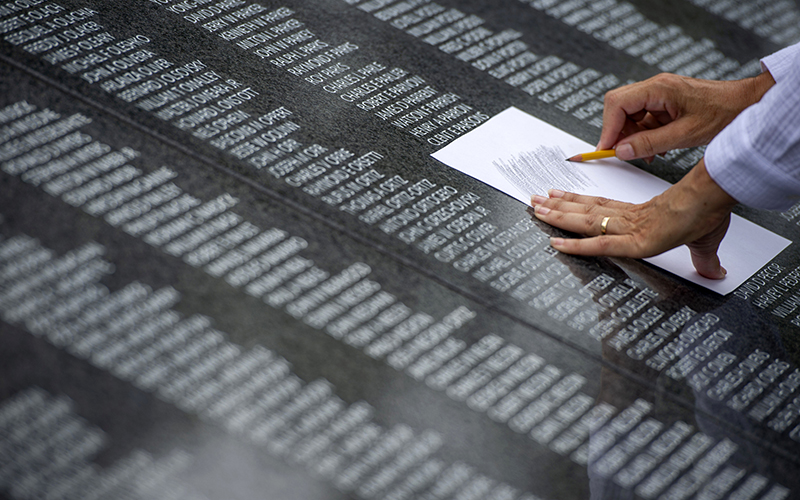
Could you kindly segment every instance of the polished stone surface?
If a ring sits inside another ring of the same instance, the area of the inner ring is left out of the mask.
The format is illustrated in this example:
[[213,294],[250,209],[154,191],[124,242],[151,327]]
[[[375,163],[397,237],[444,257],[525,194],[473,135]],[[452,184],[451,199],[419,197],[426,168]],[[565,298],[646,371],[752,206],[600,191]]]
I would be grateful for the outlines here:
[[[19,0],[0,3],[0,374],[0,498],[393,498],[571,499],[576,498],[795,498],[800,490],[800,344],[800,254],[793,244],[735,292],[722,297],[636,260],[570,257],[552,252],[546,238],[555,231],[532,218],[528,207],[435,161],[428,155],[509,106],[515,106],[590,142],[597,140],[605,90],[667,70],[705,78],[740,78],[758,73],[758,58],[800,39],[800,9],[793,2],[617,1],[326,0],[288,3],[238,0],[132,0],[124,2]],[[736,212],[795,242],[799,209],[776,214],[737,206]],[[639,167],[675,182],[703,153],[690,149]]]

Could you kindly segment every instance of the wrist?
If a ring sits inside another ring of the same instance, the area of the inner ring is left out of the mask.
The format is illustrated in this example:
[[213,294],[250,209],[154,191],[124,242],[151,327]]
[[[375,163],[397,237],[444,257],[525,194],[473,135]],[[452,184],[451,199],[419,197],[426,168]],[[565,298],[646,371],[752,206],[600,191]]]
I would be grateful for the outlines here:
[[744,89],[746,94],[745,101],[747,103],[745,107],[754,104],[759,101],[768,90],[776,83],[773,77],[769,71],[765,71],[757,76],[741,80],[744,85]]
[[729,213],[738,202],[736,199],[731,196],[715,182],[708,172],[703,158],[698,163],[678,184],[684,183],[692,191],[695,198],[703,207],[705,211],[710,214],[716,213],[725,214]]

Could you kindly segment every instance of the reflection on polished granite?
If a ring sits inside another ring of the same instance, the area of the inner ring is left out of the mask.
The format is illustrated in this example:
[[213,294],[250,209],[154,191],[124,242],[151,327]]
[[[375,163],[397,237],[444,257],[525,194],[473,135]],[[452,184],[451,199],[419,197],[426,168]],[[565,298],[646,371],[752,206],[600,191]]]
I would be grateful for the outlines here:
[[[797,341],[800,268],[793,244],[732,294],[721,297],[636,260],[569,257],[549,248],[551,229],[533,218],[529,208],[431,159],[430,154],[512,104],[587,141],[597,139],[604,91],[667,70],[707,78],[740,78],[758,71],[758,57],[799,39],[796,5],[777,1],[760,2],[779,19],[748,29],[749,2],[502,1],[331,0],[282,4],[264,0],[139,0],[128,2],[14,0],[0,3],[0,344],[0,498],[570,499],[575,498],[794,498],[800,490],[800,378]],[[736,212],[795,242],[797,209],[780,214],[739,207]],[[703,154],[688,149],[641,167],[674,182]]]

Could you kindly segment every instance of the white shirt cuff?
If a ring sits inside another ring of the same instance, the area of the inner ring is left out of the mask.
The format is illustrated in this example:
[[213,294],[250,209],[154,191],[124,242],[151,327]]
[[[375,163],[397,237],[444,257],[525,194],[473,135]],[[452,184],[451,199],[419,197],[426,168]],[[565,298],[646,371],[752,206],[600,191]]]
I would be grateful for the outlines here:
[[787,74],[790,73],[793,61],[796,61],[800,52],[800,43],[797,43],[772,54],[761,59],[761,63],[762,71],[769,71],[773,78],[776,82],[786,78]]

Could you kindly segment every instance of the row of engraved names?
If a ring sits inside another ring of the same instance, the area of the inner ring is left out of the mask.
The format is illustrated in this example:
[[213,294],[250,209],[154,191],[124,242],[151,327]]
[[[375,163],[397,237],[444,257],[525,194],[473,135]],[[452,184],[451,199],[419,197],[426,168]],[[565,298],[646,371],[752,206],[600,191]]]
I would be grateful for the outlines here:
[[193,457],[183,451],[173,450],[157,460],[148,452],[136,449],[109,466],[101,469],[92,463],[93,459],[108,443],[107,435],[78,415],[73,402],[64,396],[54,397],[37,386],[21,390],[0,404],[0,448],[2,455],[0,462],[0,486],[15,499],[36,498],[69,499],[124,498],[140,499],[150,498],[154,495],[179,500],[204,498],[177,480],[176,476],[189,467]]
[[[285,231],[274,229],[262,233],[254,226],[228,210],[238,202],[227,194],[204,204],[169,181],[176,176],[171,170],[163,168],[146,176],[125,162],[137,155],[131,150],[108,154],[72,173],[65,173],[49,182],[55,168],[76,167],[88,158],[76,154],[23,173],[23,179],[34,184],[42,184],[46,191],[96,216],[105,215],[106,221],[176,256],[216,277],[224,277],[231,284],[275,307],[286,306],[291,315],[299,318],[309,313],[326,299],[352,285],[349,296],[314,312],[304,320],[317,328],[325,328],[352,346],[363,347],[374,341],[366,352],[381,357],[427,325],[424,319],[402,335],[395,334],[376,340],[380,332],[391,326],[386,317],[399,321],[410,313],[400,304],[374,319],[382,309],[394,303],[395,299],[384,292],[376,294],[380,286],[373,282],[359,282],[369,271],[368,265],[355,266],[330,279],[327,290],[301,305],[289,304],[303,293],[328,279],[330,273],[315,266],[311,260],[295,255],[308,245],[302,238],[289,237]],[[536,307],[543,309],[552,305],[552,297],[561,298],[571,290],[582,300],[562,300],[549,314],[576,326],[576,321],[586,318],[587,309],[579,307],[596,297],[594,313],[614,308],[609,317],[588,330],[600,339],[617,329],[609,344],[619,351],[652,327],[657,326],[626,352],[635,359],[641,359],[663,344],[647,361],[647,365],[660,372],[684,354],[688,355],[666,371],[669,376],[678,380],[685,378],[692,387],[701,390],[720,378],[708,393],[720,401],[745,381],[742,374],[752,373],[764,360],[754,366],[746,359],[740,362],[735,384],[722,374],[736,361],[736,356],[724,351],[717,352],[731,334],[726,330],[718,330],[707,338],[702,338],[719,319],[710,314],[672,338],[695,313],[685,307],[657,325],[666,313],[656,306],[646,308],[657,295],[650,289],[641,290],[626,301],[621,301],[638,289],[631,281],[613,286],[613,279],[602,274],[581,288],[574,276],[567,275],[530,302]],[[749,383],[727,403],[738,411],[746,408],[774,382],[779,382],[765,400],[772,403],[765,408],[761,402],[751,413],[761,421],[789,398],[796,388],[793,374],[785,381],[779,381],[789,364],[777,362],[768,365],[757,381]],[[769,423],[777,431],[785,431],[793,421],[791,404]],[[30,156],[3,164],[4,170],[32,166]],[[553,267],[553,263],[534,278],[541,289]],[[18,103],[5,109],[4,113],[31,111],[32,106]],[[108,146],[92,142],[78,153],[94,145],[97,156],[110,150]],[[370,298],[347,315],[344,310]],[[552,257],[549,253],[539,253],[537,259]],[[511,294],[530,289],[524,284]],[[417,357],[421,350],[405,348]],[[530,257],[524,261],[532,268]]]
[[[602,94],[620,83],[620,79],[611,73],[605,75],[591,68],[584,69],[555,55],[539,56],[529,50],[529,45],[518,39],[523,35],[512,28],[495,33],[483,26],[484,20],[474,15],[467,15],[456,9],[448,9],[426,0],[393,2],[374,0],[359,4],[358,8],[367,12],[374,12],[374,16],[432,45],[436,45],[443,51],[514,86],[563,111],[599,127],[602,123]],[[631,4],[609,0],[588,5],[578,0],[555,6],[553,2],[533,2],[532,5],[603,41],[665,71],[711,79],[720,78],[740,78],[758,72],[758,61],[742,66],[736,61],[725,56],[715,48],[715,44],[707,39],[697,42],[687,37],[678,26],[662,27],[647,19]],[[703,153],[699,149],[673,151],[666,159],[684,169],[692,167]]]
[[[169,11],[181,14],[184,19],[209,32],[214,32],[240,49],[248,51],[295,76],[302,76],[304,81],[359,107],[418,137],[426,137],[430,144],[443,145],[486,120],[488,116],[463,103],[456,103],[462,99],[454,93],[443,93],[426,84],[425,79],[399,67],[390,68],[385,64],[375,61],[357,68],[341,58],[358,50],[358,46],[350,41],[334,47],[330,43],[320,39],[297,18],[283,19],[294,14],[294,10],[284,7],[265,13],[260,5],[252,4],[221,2],[206,6],[195,4],[188,6],[184,3],[158,0]],[[243,7],[237,11],[227,12],[233,7]],[[272,27],[278,20],[283,22]]]
[[[240,353],[240,349],[225,342],[223,335],[211,328],[209,320],[196,315],[181,322],[180,316],[167,309],[180,298],[174,290],[164,289],[154,292],[136,282],[111,296],[88,285],[112,267],[95,263],[103,249],[92,243],[58,260],[43,261],[38,267],[27,264],[27,254],[36,254],[36,241],[20,236],[0,247],[0,253],[9,263],[4,269],[14,285],[4,293],[4,320],[23,321],[33,333],[46,336],[52,342],[145,390],[156,390],[159,397],[220,424],[233,432],[244,432],[279,456],[287,453],[291,446],[308,434],[310,425],[291,424],[294,417],[323,414],[330,419],[331,407],[341,411],[343,405],[324,405],[324,396],[330,396],[330,385],[318,380],[294,398],[313,406],[297,404],[257,426],[265,407],[274,408],[275,401],[242,407],[242,403],[288,375],[288,364],[269,351],[254,347],[244,369],[224,366]],[[591,409],[591,398],[582,394],[572,397],[582,383],[579,375],[567,375],[557,382],[561,371],[530,354],[505,373],[501,372],[522,355],[521,349],[510,345],[500,348],[503,340],[490,334],[426,380],[431,387],[445,390],[449,396],[459,399],[498,374],[496,386],[521,384],[512,394],[488,412],[493,419],[502,421],[521,407],[519,400],[537,398],[508,421],[516,432],[525,432],[553,411],[553,415],[530,434],[542,442],[564,433],[549,446],[562,453],[581,445],[571,458],[585,465],[590,458],[598,474],[609,476],[618,471],[616,480],[629,488],[646,477],[635,490],[646,498],[652,498],[688,469],[689,473],[669,489],[669,494],[684,497],[706,484],[737,447],[725,439],[712,448],[713,440],[699,433],[691,436],[691,429],[682,422],[660,435],[664,425],[651,418],[645,419],[652,405],[639,401],[612,420],[614,409],[606,404]],[[340,488],[353,489],[375,460],[361,460],[342,470],[333,479]],[[37,285],[53,292],[49,302],[25,297]],[[390,485],[382,482],[376,491],[375,478],[358,492],[371,496]],[[455,311],[439,324],[458,327],[460,312]],[[775,484],[771,494],[785,494],[785,488]],[[375,475],[397,479],[397,471]],[[259,376],[257,368],[263,365],[272,368]],[[238,380],[245,372],[253,375],[249,381]],[[225,390],[234,378],[236,390]],[[408,429],[400,444],[412,437]],[[439,446],[429,446],[423,458]],[[316,404],[327,410],[310,411]],[[277,432],[288,425],[293,431]],[[277,387],[268,392],[283,394]],[[534,375],[522,381],[533,369]],[[216,375],[215,384],[207,384]]]
[[[417,435],[405,424],[386,429],[373,421],[373,410],[363,401],[348,405],[333,393],[333,387],[322,378],[306,384],[291,372],[290,362],[273,352],[258,346],[245,351],[225,339],[225,335],[211,327],[210,319],[198,315],[184,319],[170,307],[179,300],[179,294],[171,287],[155,291],[137,281],[112,294],[96,281],[112,267],[98,258],[104,249],[92,242],[60,258],[43,260],[38,267],[25,264],[27,254],[49,253],[34,240],[20,235],[3,243],[0,252],[7,263],[3,270],[12,274],[2,299],[4,320],[24,323],[32,333],[46,337],[50,342],[162,399],[267,449],[273,454],[310,467],[313,472],[333,481],[340,490],[355,490],[363,497],[406,498],[414,491],[425,489],[444,495],[453,494],[509,499],[518,498],[520,492],[477,473],[474,468],[458,462],[449,467],[434,455],[442,445],[441,437],[429,430]],[[33,300],[37,307],[30,307],[32,287],[53,291],[49,300]],[[86,268],[97,269],[93,274],[85,272]]]

